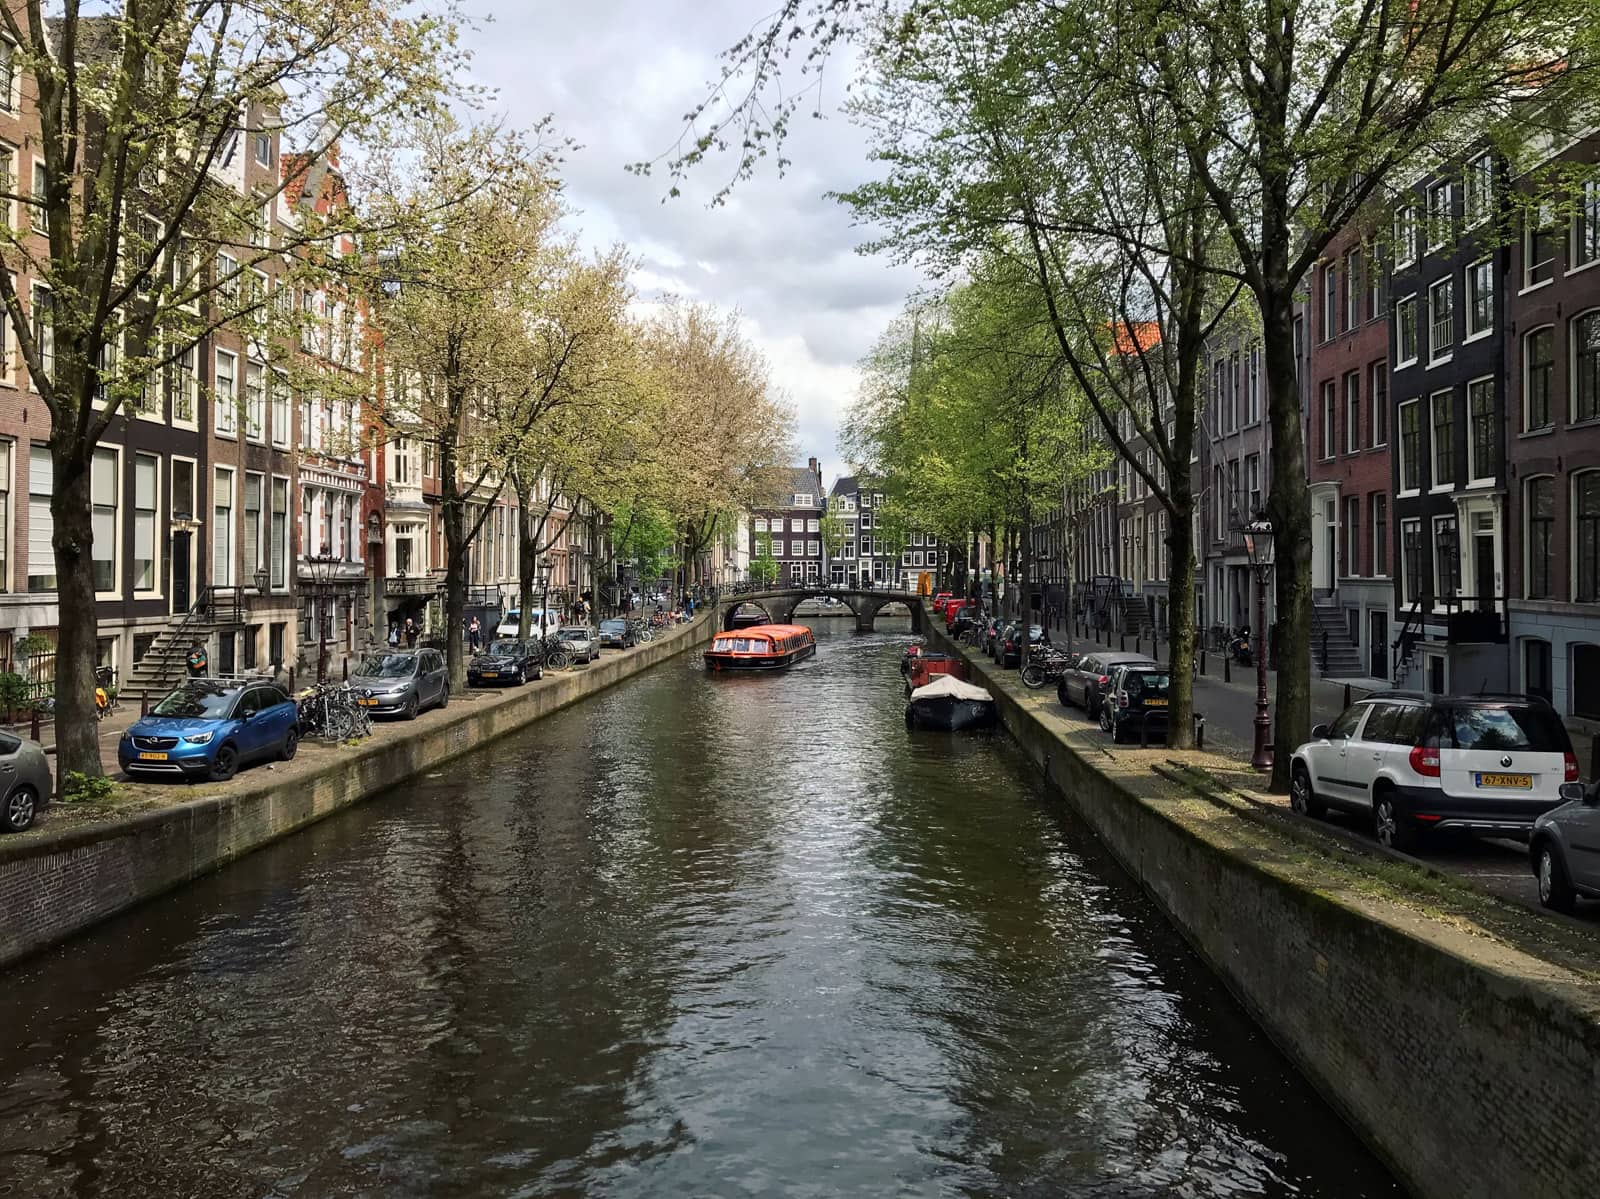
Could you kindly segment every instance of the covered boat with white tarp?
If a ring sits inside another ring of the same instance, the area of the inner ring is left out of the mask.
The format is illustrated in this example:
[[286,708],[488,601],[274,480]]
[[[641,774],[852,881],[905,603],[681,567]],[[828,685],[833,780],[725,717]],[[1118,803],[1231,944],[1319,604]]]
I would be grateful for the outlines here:
[[940,675],[927,684],[912,691],[906,709],[907,722],[921,728],[954,731],[993,725],[997,719],[995,700],[988,691],[950,675]]

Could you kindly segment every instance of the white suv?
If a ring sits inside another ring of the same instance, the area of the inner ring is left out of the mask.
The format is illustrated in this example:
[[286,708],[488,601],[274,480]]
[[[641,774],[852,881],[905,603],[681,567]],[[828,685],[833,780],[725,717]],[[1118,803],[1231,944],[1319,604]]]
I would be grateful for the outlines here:
[[1424,830],[1457,829],[1484,835],[1526,838],[1538,816],[1562,804],[1561,785],[1578,780],[1578,765],[1568,733],[1554,710],[1542,700],[1523,696],[1441,697],[1412,692],[1382,691],[1363,698],[1332,723],[1312,729],[1312,740],[1296,749],[1291,766],[1291,804],[1297,812],[1319,817],[1328,806],[1371,815],[1378,841],[1399,851],[1412,848]]

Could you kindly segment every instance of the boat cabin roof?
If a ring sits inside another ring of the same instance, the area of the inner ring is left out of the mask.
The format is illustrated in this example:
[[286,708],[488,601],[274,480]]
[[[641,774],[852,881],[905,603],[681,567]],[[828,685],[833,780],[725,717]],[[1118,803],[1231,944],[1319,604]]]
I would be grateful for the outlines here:
[[813,631],[807,626],[780,624],[764,624],[741,628],[736,630],[739,635],[745,637],[763,636],[779,639],[800,635],[811,636]]

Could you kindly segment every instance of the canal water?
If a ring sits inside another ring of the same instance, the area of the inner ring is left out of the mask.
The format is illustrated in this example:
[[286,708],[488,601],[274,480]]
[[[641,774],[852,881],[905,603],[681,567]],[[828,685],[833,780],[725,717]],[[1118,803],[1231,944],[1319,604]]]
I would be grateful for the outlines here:
[[24,1196],[1338,1196],[1398,1195],[1398,1187],[1251,1023],[1004,737],[907,734],[897,662],[905,631],[858,635],[824,622],[819,656],[782,677],[707,679],[687,656],[139,910],[0,978],[0,1194]]

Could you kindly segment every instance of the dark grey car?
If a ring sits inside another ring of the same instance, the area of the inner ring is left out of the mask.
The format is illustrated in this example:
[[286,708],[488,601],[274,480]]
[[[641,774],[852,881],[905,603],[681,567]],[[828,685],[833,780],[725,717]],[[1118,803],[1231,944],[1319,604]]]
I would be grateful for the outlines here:
[[1577,896],[1600,900],[1600,783],[1591,783],[1586,789],[1580,784],[1565,784],[1562,789],[1563,797],[1575,792],[1580,796],[1537,818],[1530,841],[1530,859],[1542,905],[1560,911],[1572,912]]
[[1115,651],[1087,653],[1074,667],[1063,674],[1058,683],[1058,698],[1064,706],[1081,706],[1091,719],[1098,719],[1101,702],[1110,679],[1113,667],[1127,664],[1158,665],[1146,655],[1130,652]]
[[415,649],[411,650],[392,650],[368,655],[349,679],[349,686],[355,692],[358,702],[376,715],[397,715],[404,719],[413,719],[421,711],[433,706],[444,707],[448,704],[448,676],[443,655],[436,649]]
[[50,804],[53,787],[48,760],[42,748],[36,742],[0,732],[0,797],[0,830],[19,833],[32,825],[39,811]]

